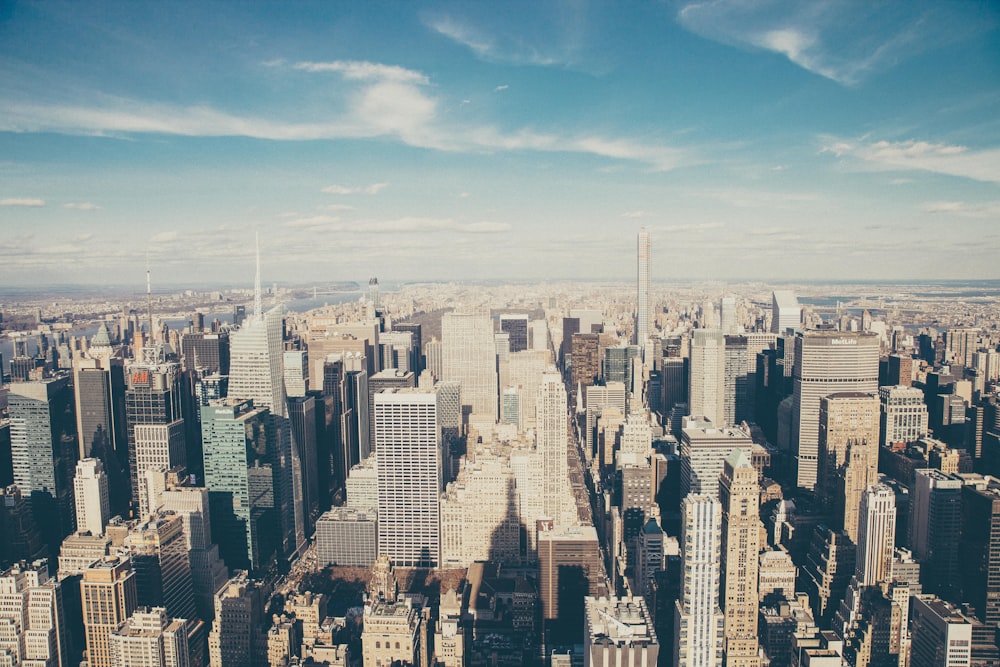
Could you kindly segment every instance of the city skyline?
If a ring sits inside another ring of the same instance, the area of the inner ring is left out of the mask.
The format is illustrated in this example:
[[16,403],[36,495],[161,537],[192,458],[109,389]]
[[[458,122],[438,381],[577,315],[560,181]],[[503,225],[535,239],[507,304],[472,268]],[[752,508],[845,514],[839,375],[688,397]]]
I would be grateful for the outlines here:
[[625,278],[633,265],[635,233],[645,225],[657,250],[650,280],[998,278],[992,260],[1000,243],[994,223],[1000,211],[1000,88],[996,79],[998,10],[993,5],[896,3],[872,9],[865,3],[798,4],[773,1],[750,8],[723,1],[625,6],[595,3],[519,5],[516,11],[457,3],[378,5],[176,5],[96,3],[12,5],[0,10],[0,226],[9,231],[0,281],[8,285],[106,282],[139,283],[148,262],[169,282],[245,281],[253,252],[248,232],[259,231],[264,248],[264,281],[358,280],[373,272],[398,280]]

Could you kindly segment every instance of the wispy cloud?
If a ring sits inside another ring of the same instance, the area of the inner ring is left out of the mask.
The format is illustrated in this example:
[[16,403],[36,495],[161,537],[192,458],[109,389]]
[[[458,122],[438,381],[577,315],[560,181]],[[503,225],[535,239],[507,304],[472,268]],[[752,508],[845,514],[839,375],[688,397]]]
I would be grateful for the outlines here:
[[654,226],[648,227],[650,232],[665,233],[700,232],[724,228],[726,224],[719,222],[710,222],[708,223],[668,225],[666,226]]
[[784,209],[791,208],[798,204],[818,202],[823,198],[819,194],[811,193],[777,192],[747,188],[722,188],[697,191],[698,195],[724,202],[738,208],[757,208]]
[[[427,76],[420,72],[399,66],[361,61],[306,62],[292,63],[292,69],[313,73],[332,72],[341,74],[347,79],[363,81],[371,81],[376,80],[409,83],[425,84],[429,82]],[[281,64],[280,60],[275,64]]]
[[871,170],[917,170],[962,177],[984,182],[1000,183],[1000,148],[972,149],[965,146],[912,140],[894,142],[886,141],[866,142],[862,140],[842,140],[826,138],[821,152],[853,160],[855,165]]
[[72,210],[91,211],[95,211],[101,209],[98,205],[88,202],[81,202],[77,203],[69,203],[63,204],[63,208]]
[[627,211],[622,213],[621,217],[625,218],[634,219],[643,218],[649,215],[646,211],[642,210],[636,210],[632,211]]
[[511,227],[509,223],[504,222],[482,221],[467,222],[448,218],[440,218],[409,216],[385,220],[354,220],[346,222],[335,216],[318,215],[289,221],[283,224],[287,228],[312,231],[329,231],[350,234],[389,233],[412,233],[419,234],[445,232],[452,232],[466,234],[496,234],[509,231]]
[[494,92],[501,92],[505,90],[509,89],[509,85],[505,84],[501,84],[503,85],[499,85],[494,88]]
[[4,198],[0,200],[0,206],[9,207],[41,207],[45,206],[45,200],[37,198]]
[[993,201],[977,203],[972,203],[960,201],[936,201],[923,203],[920,208],[925,212],[933,214],[945,214],[975,218],[1000,218],[1000,201]]
[[[815,2],[799,2],[795,0],[765,0],[759,3],[742,0],[702,0],[685,4],[678,12],[677,21],[687,29],[707,39],[735,46],[762,49],[783,55],[799,67],[845,85],[856,85],[874,72],[888,68],[903,60],[956,37],[954,33],[974,27],[963,26],[947,3],[936,8],[920,3],[871,3],[864,0],[822,0]],[[946,32],[934,28],[945,20],[953,28]]]
[[[337,184],[332,184],[322,188],[321,192],[328,194],[340,195],[363,194],[373,195],[377,194],[390,185],[386,182],[380,182],[364,186],[345,186]],[[340,211],[344,208],[350,209],[352,207],[340,207]]]

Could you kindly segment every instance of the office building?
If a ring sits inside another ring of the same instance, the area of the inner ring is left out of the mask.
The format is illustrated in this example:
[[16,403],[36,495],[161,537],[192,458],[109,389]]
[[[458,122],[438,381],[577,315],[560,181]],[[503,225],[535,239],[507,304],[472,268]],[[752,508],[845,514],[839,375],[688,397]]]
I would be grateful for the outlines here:
[[151,470],[168,469],[186,465],[185,425],[183,418],[169,423],[134,424],[132,430],[134,438],[136,467],[137,471],[139,518],[145,518],[156,509],[149,504],[150,490],[147,486],[147,472]]
[[910,667],[968,667],[971,663],[972,633],[972,623],[956,608],[944,601],[930,595],[918,595],[913,598],[910,655]]
[[673,664],[695,667],[722,667],[725,650],[724,616],[719,603],[720,584],[721,522],[722,507],[718,500],[708,496],[693,494],[683,499],[681,505],[681,581],[680,594],[675,603],[674,648]]
[[690,495],[705,495],[713,499],[718,499],[720,474],[723,472],[724,462],[732,453],[734,449],[738,449],[749,459],[752,453],[753,443],[751,436],[741,428],[717,428],[708,422],[697,420],[687,420],[687,426],[683,429],[680,446],[681,468],[681,498]]
[[617,667],[621,665],[646,665],[651,667],[657,664],[659,645],[655,631],[653,619],[643,597],[625,599],[616,597],[606,598],[595,598],[587,596],[585,600],[584,654],[583,659],[584,667]]
[[368,568],[375,562],[377,541],[377,507],[373,505],[367,509],[352,507],[337,507],[327,511],[317,520],[315,538],[318,567],[330,565]]
[[131,529],[125,539],[124,544],[129,550],[135,575],[137,602],[140,606],[154,607],[165,607],[171,617],[192,620],[196,617],[192,574],[181,516],[174,514],[156,514]]
[[390,667],[394,664],[418,665],[422,649],[421,616],[408,600],[397,602],[387,602],[377,601],[365,606],[362,637],[363,657],[363,667]]
[[568,432],[567,395],[560,375],[553,370],[543,375],[537,398],[536,448],[542,459],[542,468],[543,484],[542,493],[543,511],[545,515],[560,520],[562,512],[562,508],[568,494]]
[[521,526],[532,526],[537,516],[521,517],[518,511],[518,501],[514,473],[505,457],[492,454],[478,449],[472,459],[465,459],[456,479],[449,484],[441,499],[441,523],[442,567],[469,567],[474,561],[489,561],[506,564],[519,563]]
[[439,495],[442,489],[442,472],[440,438],[437,414],[437,396],[435,392],[410,389],[389,389],[376,394],[374,402],[378,485],[378,553],[387,555],[395,565],[409,567],[437,567],[440,557],[440,520]]
[[913,379],[913,357],[908,354],[892,354],[888,356],[887,369],[887,382],[883,383],[889,386],[911,386]]
[[638,233],[637,246],[637,302],[635,343],[642,348],[651,331],[650,322],[651,310],[649,300],[650,270],[650,252],[651,248],[649,232],[644,228]]
[[460,382],[463,406],[478,419],[493,423],[497,421],[498,401],[498,382],[493,325],[488,313],[465,313],[449,312],[442,317],[442,373],[440,379]]
[[704,330],[700,329],[695,331],[691,343],[689,387],[689,413],[693,416],[706,419],[719,426],[725,426],[725,381],[726,349],[725,336],[718,330]]
[[752,420],[751,385],[748,340],[747,336],[725,335],[724,340],[723,406],[722,415],[723,421],[720,425],[737,425],[746,420]]
[[171,618],[163,607],[138,607],[134,614],[109,636],[111,664],[115,667],[188,667],[190,663],[188,641],[186,629],[186,619]]
[[246,572],[237,572],[215,595],[215,620],[208,639],[210,667],[257,667],[265,664],[264,622],[266,599],[265,592],[257,582],[249,578]]
[[371,446],[369,451],[376,451],[375,443],[376,439],[374,401],[374,397],[380,392],[387,389],[393,389],[412,388],[416,387],[416,377],[413,372],[399,370],[395,368],[387,368],[368,378],[368,392],[367,396],[369,421],[368,430]]
[[72,646],[67,623],[67,613],[64,589],[60,582],[49,576],[47,560],[40,560],[29,564],[20,563],[0,573],[0,664],[19,666],[70,667],[76,654]]
[[110,636],[131,616],[137,607],[136,580],[130,557],[125,555],[107,557],[94,563],[85,570],[80,584],[86,645],[86,658],[88,667],[118,667],[112,662]]
[[275,455],[274,428],[267,409],[254,407],[253,401],[228,398],[216,402],[203,409],[203,428],[205,484],[209,495],[214,533],[224,561],[232,568],[258,569],[266,566],[275,550],[280,525],[274,511],[272,463]]
[[862,498],[860,510],[859,529],[857,543],[856,576],[861,586],[874,586],[888,582],[890,578],[895,546],[896,514],[895,493],[891,488],[883,484],[877,484],[868,488]]
[[827,506],[833,509],[835,528],[843,528],[853,540],[857,540],[858,513],[864,491],[877,481],[880,402],[876,395],[860,392],[839,392],[820,398],[817,493]]
[[78,456],[77,433],[71,375],[62,375],[42,380],[12,383],[8,387],[8,407],[10,419],[11,453],[14,483],[25,497],[30,499],[31,510],[45,542],[54,555],[61,539],[75,529],[75,511],[73,477]]
[[772,294],[772,311],[770,332],[783,335],[788,329],[799,329],[801,325],[801,309],[798,301],[793,291],[789,290],[774,290]]
[[807,331],[796,335],[793,377],[793,399],[791,415],[791,444],[796,456],[797,471],[796,480],[799,487],[813,490],[816,485],[818,469],[819,423],[820,399],[838,392],[852,392],[877,393],[880,342],[877,334],[818,331]]
[[915,470],[909,498],[909,546],[915,558],[923,565],[921,581],[925,592],[950,600],[960,600],[961,576],[959,554],[962,524],[962,491],[963,481],[959,476],[946,474],[937,469],[923,468]]
[[915,442],[928,434],[928,410],[924,400],[924,392],[916,387],[904,386],[879,387],[879,395],[881,407],[881,438],[880,442],[882,446]]
[[382,369],[395,369],[402,372],[411,372],[419,374],[417,357],[419,352],[416,346],[412,332],[394,330],[387,332],[382,332],[379,337]]
[[724,614],[724,625],[726,664],[731,667],[757,667],[760,663],[758,655],[758,608],[759,560],[761,524],[759,517],[760,488],[757,473],[746,454],[735,448],[725,462],[719,484],[722,509],[721,524],[721,603]]
[[[127,454],[126,420],[124,399],[126,386],[124,364],[120,356],[109,354],[105,356],[86,356],[74,360],[74,389],[77,412],[77,434],[81,458],[96,456],[107,462],[109,456]],[[91,346],[91,355],[96,351]]]
[[595,430],[599,418],[605,410],[613,410],[622,415],[626,413],[626,391],[624,383],[612,382],[605,385],[597,385],[585,388],[586,404],[585,414],[586,422],[585,448],[588,458],[596,452],[596,435]]
[[286,398],[297,397],[305,397],[310,388],[309,365],[308,351],[304,350],[285,350],[283,354],[283,376]]
[[95,536],[102,535],[110,516],[108,481],[100,459],[89,458],[78,461],[74,478],[75,501],[77,532],[89,532]]
[[228,375],[230,367],[230,346],[229,331],[213,332],[196,331],[183,334],[181,341],[182,362],[185,371],[197,371],[208,375],[213,374]]
[[1000,484],[991,479],[984,484],[968,484],[962,487],[962,523],[960,552],[963,598],[972,605],[979,620],[994,627],[1000,624],[1000,576],[996,576],[1000,569]]
[[546,645],[560,645],[578,638],[583,624],[584,598],[589,595],[595,597],[607,596],[606,580],[596,529],[592,526],[555,527],[550,520],[539,521],[537,533],[538,547],[539,595],[541,601]]
[[509,334],[510,353],[514,353],[528,350],[528,339],[529,319],[527,314],[519,314],[510,313],[500,315],[499,322],[501,332],[505,332]]
[[579,387],[585,388],[598,383],[600,379],[602,361],[600,340],[601,336],[597,333],[573,333],[571,344],[572,356],[572,363],[570,375],[570,383],[571,391],[575,392]]
[[410,368],[417,376],[425,369],[426,365],[424,359],[422,336],[422,324],[411,322],[394,322],[391,329],[396,332],[406,332],[411,334],[412,338],[412,346],[413,364]]

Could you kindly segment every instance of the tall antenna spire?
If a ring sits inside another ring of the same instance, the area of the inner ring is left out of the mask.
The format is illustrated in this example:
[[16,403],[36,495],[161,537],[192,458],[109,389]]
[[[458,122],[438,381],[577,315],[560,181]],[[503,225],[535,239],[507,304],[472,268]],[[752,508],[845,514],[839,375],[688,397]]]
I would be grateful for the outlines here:
[[260,267],[259,232],[255,232],[256,252],[256,273],[255,282],[254,305],[254,315],[256,320],[262,319],[263,315],[261,286]]

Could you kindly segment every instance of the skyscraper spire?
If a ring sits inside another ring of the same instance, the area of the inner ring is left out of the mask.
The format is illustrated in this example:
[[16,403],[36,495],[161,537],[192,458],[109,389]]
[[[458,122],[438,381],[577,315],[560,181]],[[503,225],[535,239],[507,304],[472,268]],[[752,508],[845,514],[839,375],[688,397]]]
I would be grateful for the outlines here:
[[260,262],[259,231],[255,233],[256,261],[255,292],[254,293],[254,316],[255,320],[261,320],[263,316],[261,284]]

